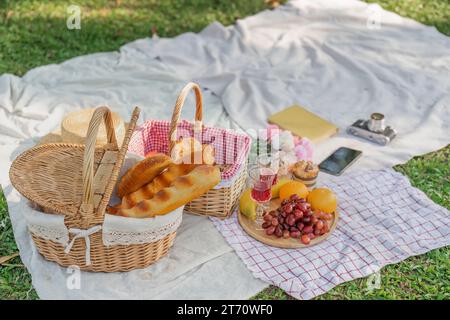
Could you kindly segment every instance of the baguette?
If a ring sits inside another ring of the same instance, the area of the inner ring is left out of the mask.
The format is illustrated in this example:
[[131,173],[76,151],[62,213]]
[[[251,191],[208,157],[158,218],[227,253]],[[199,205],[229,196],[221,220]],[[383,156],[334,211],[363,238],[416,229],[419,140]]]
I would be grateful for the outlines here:
[[115,207],[117,209],[121,208],[126,209],[130,208],[134,206],[138,203],[143,200],[147,200],[153,197],[156,193],[162,189],[170,186],[177,177],[182,176],[187,174],[195,168],[195,165],[191,164],[177,164],[171,163],[166,171],[157,176],[149,183],[143,186],[139,189],[129,194],[124,196],[120,205]]
[[221,179],[220,171],[217,166],[201,165],[194,169],[186,175],[178,177],[170,186],[159,191],[151,199],[142,201],[133,207],[128,209],[119,209],[117,212],[118,215],[127,217],[144,218],[157,216],[166,214],[202,195],[219,183]]
[[117,193],[120,198],[135,191],[151,181],[165,169],[170,165],[171,161],[170,157],[160,153],[159,153],[146,158],[139,162],[128,170],[121,179],[118,185],[118,191]]

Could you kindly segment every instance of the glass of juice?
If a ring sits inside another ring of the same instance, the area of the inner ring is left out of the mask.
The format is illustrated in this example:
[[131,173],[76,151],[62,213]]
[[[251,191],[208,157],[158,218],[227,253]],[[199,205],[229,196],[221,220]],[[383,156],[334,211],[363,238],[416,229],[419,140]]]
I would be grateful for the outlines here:
[[271,189],[273,182],[276,177],[276,172],[269,168],[257,166],[249,168],[249,177],[251,192],[251,198],[257,203],[256,214],[256,222],[259,227],[262,228],[263,218],[264,213],[268,210],[268,203],[270,202],[272,194],[271,193]]
[[268,153],[266,154],[262,154],[258,156],[256,160],[257,164],[258,167],[263,168],[267,168],[274,172],[275,176],[272,182],[274,186],[277,183],[278,177],[277,175],[279,170],[280,164],[279,154],[277,153]]

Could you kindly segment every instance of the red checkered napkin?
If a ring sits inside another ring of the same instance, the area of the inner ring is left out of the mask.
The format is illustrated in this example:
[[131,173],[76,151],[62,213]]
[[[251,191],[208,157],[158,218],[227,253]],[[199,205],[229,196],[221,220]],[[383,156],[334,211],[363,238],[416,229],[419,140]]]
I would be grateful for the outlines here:
[[[227,169],[222,172],[222,181],[232,180],[238,172],[242,163],[245,163],[249,153],[251,140],[249,136],[244,134],[240,134],[230,130],[219,128],[203,127],[201,137],[194,136],[204,144],[212,144],[215,149],[216,164],[226,164],[230,165]],[[137,127],[132,136],[127,150],[142,156],[151,151],[161,152],[167,154],[169,146],[169,138],[170,122],[162,120],[148,120],[142,126]],[[184,137],[194,137],[193,125],[189,121],[183,120],[178,123],[177,130],[177,139]]]
[[338,197],[340,218],[336,230],[324,242],[308,248],[296,249],[281,249],[268,246],[255,240],[246,234],[240,226],[235,213],[231,218],[224,220],[212,218],[215,225],[253,274],[257,278],[284,289],[287,293],[298,299],[309,299],[324,293],[341,283],[370,275],[386,265],[398,262],[414,255],[422,254],[430,250],[450,244],[450,211],[434,203],[419,190],[411,186],[407,178],[391,169],[378,171],[365,171],[334,178],[323,184],[336,192]]

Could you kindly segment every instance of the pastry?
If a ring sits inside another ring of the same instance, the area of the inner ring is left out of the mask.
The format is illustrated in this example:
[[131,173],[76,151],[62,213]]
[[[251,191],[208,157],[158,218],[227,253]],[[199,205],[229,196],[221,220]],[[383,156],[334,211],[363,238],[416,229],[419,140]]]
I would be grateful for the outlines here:
[[298,181],[302,182],[309,188],[313,187],[315,185],[316,181],[319,171],[319,167],[312,162],[310,161],[306,161],[302,160],[294,164],[292,168],[292,174],[294,179]]
[[204,144],[202,145],[196,138],[191,137],[189,138],[184,138],[176,143],[173,148],[171,153],[171,157],[174,163],[181,164],[179,163],[190,164],[206,164],[210,165],[214,164],[215,160],[215,151],[212,145]]
[[186,175],[178,177],[170,186],[159,191],[151,199],[142,201],[133,207],[128,209],[118,209],[117,214],[122,216],[140,218],[152,217],[166,214],[202,195],[211,189],[221,181],[220,169],[216,166],[206,165],[200,165]]
[[120,181],[118,185],[118,191],[117,193],[120,198],[135,191],[151,181],[159,174],[170,165],[171,161],[170,157],[160,153],[159,153],[146,158],[139,162],[128,170],[123,176]]
[[203,144],[202,147],[202,156],[203,164],[211,165],[215,164],[215,151],[214,147],[210,144]]

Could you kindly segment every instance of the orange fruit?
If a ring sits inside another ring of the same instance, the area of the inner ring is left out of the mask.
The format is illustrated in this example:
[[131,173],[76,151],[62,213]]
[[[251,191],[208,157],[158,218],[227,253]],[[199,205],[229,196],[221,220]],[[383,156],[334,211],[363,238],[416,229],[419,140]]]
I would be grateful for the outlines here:
[[313,210],[319,210],[328,213],[332,213],[336,211],[337,205],[337,198],[335,194],[330,190],[326,188],[316,188],[309,193],[307,200],[310,204]]
[[308,190],[306,186],[302,182],[296,181],[293,181],[286,183],[281,187],[279,192],[279,196],[281,200],[288,199],[291,195],[296,194],[301,198],[306,198],[308,194]]

